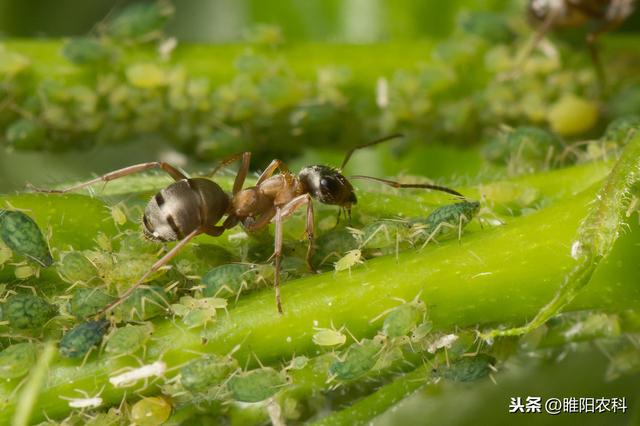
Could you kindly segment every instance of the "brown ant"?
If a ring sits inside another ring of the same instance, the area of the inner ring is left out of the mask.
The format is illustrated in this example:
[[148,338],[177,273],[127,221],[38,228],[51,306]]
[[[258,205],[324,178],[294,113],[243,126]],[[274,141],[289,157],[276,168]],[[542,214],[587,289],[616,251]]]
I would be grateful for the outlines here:
[[[311,256],[313,252],[314,224],[313,198],[324,204],[337,205],[350,216],[351,207],[358,202],[352,185],[341,172],[349,160],[354,151],[401,136],[395,134],[356,147],[348,151],[339,169],[321,165],[306,166],[296,175],[291,173],[283,162],[277,159],[272,161],[259,177],[255,185],[243,189],[243,185],[249,171],[251,152],[244,152],[225,159],[209,174],[210,178],[222,167],[241,159],[241,165],[235,177],[231,195],[227,194],[216,182],[203,177],[190,178],[174,167],[164,162],[151,162],[134,165],[108,173],[94,179],[59,190],[34,189],[39,192],[58,193],[67,193],[101,182],[108,182],[132,174],[156,168],[166,172],[176,181],[160,191],[148,202],[142,220],[144,236],[152,240],[164,242],[179,241],[176,245],[159,260],[131,287],[97,314],[99,316],[113,309],[121,303],[152,274],[171,260],[190,240],[203,233],[216,237],[240,223],[248,233],[256,232],[274,221],[275,225],[274,251],[275,265],[274,283],[278,313],[282,313],[279,284],[283,233],[282,228],[283,220],[290,216],[299,208],[306,205],[306,232],[308,243],[306,259],[308,266],[312,271]],[[460,197],[464,197],[455,190],[432,184],[404,184],[389,180],[365,176],[352,176],[356,179],[368,179],[398,188],[425,188],[444,192]]]
[[537,28],[537,32],[524,57],[537,45],[547,32],[557,29],[581,27],[591,23],[595,24],[594,28],[589,30],[586,36],[586,41],[592,60],[601,83],[604,83],[604,73],[596,45],[597,39],[604,33],[616,29],[633,11],[635,0],[529,0],[527,10],[528,17]]

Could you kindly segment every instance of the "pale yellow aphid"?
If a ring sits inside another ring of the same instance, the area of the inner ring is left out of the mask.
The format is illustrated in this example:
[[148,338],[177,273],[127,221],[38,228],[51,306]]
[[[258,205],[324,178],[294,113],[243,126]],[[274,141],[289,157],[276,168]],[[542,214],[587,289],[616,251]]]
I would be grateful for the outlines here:
[[14,273],[15,277],[19,280],[25,280],[35,276],[35,277],[39,277],[39,269],[37,266],[26,264],[20,264],[15,267]]
[[171,305],[173,312],[182,318],[183,323],[189,328],[203,326],[215,319],[217,309],[225,309],[227,306],[227,299],[213,297],[196,299],[190,296],[185,296],[180,298],[180,303]]
[[1,266],[10,260],[11,260],[12,256],[12,250],[7,246],[0,240],[0,266]]
[[125,224],[128,220],[127,216],[124,210],[124,207],[120,204],[118,204],[110,208],[111,214],[111,216],[116,225],[121,226]]
[[344,256],[334,263],[335,271],[338,272],[348,270],[351,272],[351,268],[356,265],[363,263],[362,258],[362,253],[360,249],[355,249],[347,252]]
[[312,338],[314,344],[321,346],[338,346],[344,344],[346,341],[346,335],[342,333],[342,331],[344,327],[339,330],[336,330],[332,328],[314,328],[316,331]]
[[99,248],[104,251],[110,252],[112,251],[112,247],[111,240],[107,235],[101,232],[99,232],[96,237],[95,240]]

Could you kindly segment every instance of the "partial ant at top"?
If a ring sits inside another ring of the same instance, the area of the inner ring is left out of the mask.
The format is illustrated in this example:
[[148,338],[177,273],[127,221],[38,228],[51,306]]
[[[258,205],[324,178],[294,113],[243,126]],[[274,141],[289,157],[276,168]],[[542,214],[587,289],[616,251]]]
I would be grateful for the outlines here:
[[538,28],[533,41],[527,50],[525,56],[537,45],[547,32],[557,29],[583,27],[587,28],[586,42],[601,85],[604,84],[605,75],[596,44],[598,39],[602,34],[616,29],[633,13],[635,0],[529,0],[527,7],[527,14],[532,23]]
[[[100,182],[107,182],[132,174],[156,168],[163,170],[176,181],[160,191],[148,202],[142,220],[144,235],[149,239],[162,242],[179,241],[132,286],[96,315],[101,316],[119,305],[152,274],[170,261],[191,240],[202,233],[216,237],[239,224],[249,233],[261,230],[271,222],[275,223],[274,251],[275,267],[274,282],[277,311],[283,313],[280,292],[280,277],[283,237],[283,221],[301,207],[306,205],[306,234],[308,241],[306,260],[310,270],[314,270],[310,260],[314,249],[314,221],[313,198],[324,204],[336,205],[348,215],[357,199],[351,184],[341,171],[356,150],[374,145],[402,136],[397,133],[353,148],[347,152],[339,169],[323,165],[305,166],[297,175],[289,171],[281,160],[273,160],[259,176],[254,186],[243,188],[250,166],[251,152],[244,152],[222,160],[209,176],[213,176],[219,169],[241,159],[241,165],[235,177],[231,195],[227,193],[215,182],[205,177],[190,178],[176,168],[164,162],[151,162],[134,165],[117,170],[88,181],[59,190],[34,189],[39,192],[54,193],[65,193],[78,190]],[[462,194],[450,188],[432,184],[405,184],[390,180],[358,175],[350,178],[375,181],[397,188],[422,188],[440,191],[464,198]]]

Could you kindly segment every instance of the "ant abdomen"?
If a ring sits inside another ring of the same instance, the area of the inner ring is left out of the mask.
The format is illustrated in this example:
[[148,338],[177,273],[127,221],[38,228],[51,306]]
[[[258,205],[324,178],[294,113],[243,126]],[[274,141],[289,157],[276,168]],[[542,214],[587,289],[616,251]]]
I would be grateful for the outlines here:
[[161,190],[150,200],[146,207],[143,217],[143,230],[146,237],[153,240],[164,241],[173,241],[180,240],[197,229],[214,226],[228,210],[229,204],[229,197],[220,186],[211,180],[200,178],[180,180]]

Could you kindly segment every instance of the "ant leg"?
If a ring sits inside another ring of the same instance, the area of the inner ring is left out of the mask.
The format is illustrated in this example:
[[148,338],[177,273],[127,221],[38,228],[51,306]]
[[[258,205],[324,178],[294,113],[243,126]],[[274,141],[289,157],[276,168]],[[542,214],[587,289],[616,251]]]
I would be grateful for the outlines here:
[[245,219],[242,223],[244,227],[248,232],[255,232],[261,229],[269,224],[272,220],[276,214],[276,207],[272,207],[260,216],[255,222],[247,224]]
[[463,199],[466,198],[462,194],[452,189],[443,186],[432,184],[404,184],[394,181],[375,177],[359,175],[350,176],[351,179],[358,179],[369,180],[381,183],[396,188],[419,188],[430,189],[447,193]]
[[176,181],[188,179],[182,172],[165,162],[149,162],[130,166],[108,173],[94,179],[68,187],[60,190],[42,189],[34,187],[28,183],[28,187],[29,187],[37,192],[50,193],[66,193],[87,187],[100,182],[107,182],[133,174],[152,169],[159,168],[168,173]]
[[281,302],[280,285],[281,254],[283,238],[281,209],[276,206],[275,219],[275,227],[274,250],[275,263],[274,284],[276,302],[277,310],[281,315],[283,311]]
[[281,217],[286,218],[294,213],[297,209],[305,204],[307,205],[306,220],[306,227],[305,231],[308,241],[308,246],[306,258],[307,265],[312,272],[315,272],[311,260],[314,250],[314,219],[313,202],[311,196],[308,194],[304,194],[295,198],[282,207]]
[[284,172],[288,172],[288,167],[280,160],[274,159],[267,167],[262,173],[259,177],[256,183],[256,186],[260,185],[262,182],[272,176],[277,169],[279,169]]
[[138,288],[143,284],[148,277],[170,261],[174,257],[178,254],[181,249],[192,239],[203,232],[199,227],[181,240],[168,252],[149,269],[135,284],[128,289],[114,301],[98,312],[95,316],[96,318],[101,316],[105,313],[112,310],[118,306]]
[[241,152],[232,155],[223,159],[219,161],[213,169],[207,174],[201,177],[212,177],[219,171],[223,168],[242,158],[247,154],[251,157],[251,152]]
[[249,171],[251,154],[250,152],[244,152],[242,155],[242,163],[234,181],[234,183],[232,191],[233,195],[237,194],[242,188],[245,180]]

